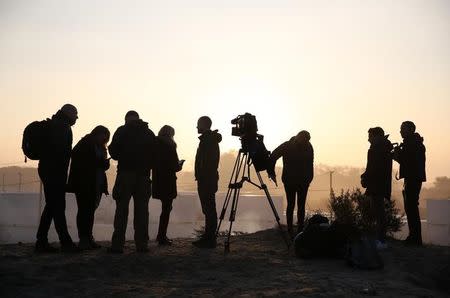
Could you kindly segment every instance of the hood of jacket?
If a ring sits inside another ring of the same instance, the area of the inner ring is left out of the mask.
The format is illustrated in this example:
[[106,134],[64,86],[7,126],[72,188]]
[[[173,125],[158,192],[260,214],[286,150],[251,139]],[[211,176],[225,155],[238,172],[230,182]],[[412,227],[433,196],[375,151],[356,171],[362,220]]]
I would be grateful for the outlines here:
[[418,133],[415,133],[411,135],[404,139],[404,143],[407,144],[422,144],[424,142],[424,138]]
[[60,110],[55,114],[53,115],[51,119],[53,120],[61,123],[68,126],[71,126],[71,122],[69,118]]

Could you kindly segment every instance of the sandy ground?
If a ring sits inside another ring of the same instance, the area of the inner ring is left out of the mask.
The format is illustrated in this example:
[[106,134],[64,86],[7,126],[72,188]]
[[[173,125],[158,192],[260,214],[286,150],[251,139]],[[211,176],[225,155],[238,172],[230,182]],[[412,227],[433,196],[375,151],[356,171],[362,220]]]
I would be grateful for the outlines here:
[[[382,252],[386,268],[376,271],[363,271],[348,267],[343,260],[325,259],[302,260],[295,258],[293,251],[288,252],[277,230],[268,230],[253,234],[234,236],[230,254],[224,255],[222,243],[214,250],[201,250],[190,245],[191,239],[176,239],[173,247],[158,247],[153,241],[149,253],[143,254],[135,253],[133,242],[127,242],[125,255],[108,255],[105,249],[74,254],[37,255],[33,253],[33,244],[0,245],[0,297],[125,297],[178,296],[242,296],[246,297],[261,296],[351,297],[368,296],[395,297],[450,297],[450,248],[426,246],[421,248],[405,247],[396,240],[389,241],[390,248]],[[109,243],[102,243],[105,247]]]

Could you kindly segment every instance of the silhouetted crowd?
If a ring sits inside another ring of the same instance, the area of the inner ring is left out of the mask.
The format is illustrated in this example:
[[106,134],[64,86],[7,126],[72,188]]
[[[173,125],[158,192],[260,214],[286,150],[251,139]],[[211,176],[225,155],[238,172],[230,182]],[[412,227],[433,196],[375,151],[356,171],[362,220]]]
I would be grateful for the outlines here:
[[[159,245],[171,245],[173,241],[166,236],[173,202],[177,195],[176,173],[182,169],[184,160],[180,160],[177,153],[177,145],[174,139],[175,129],[165,124],[156,136],[135,110],[125,114],[125,123],[116,130],[108,147],[110,132],[106,127],[98,125],[72,148],[72,127],[78,119],[78,111],[72,104],[65,104],[51,119],[32,123],[25,129],[22,147],[26,157],[39,160],[38,172],[43,184],[46,204],[41,216],[35,248],[36,252],[47,253],[60,251],[48,243],[48,232],[53,219],[63,253],[100,248],[93,236],[94,216],[103,194],[108,194],[108,182],[105,172],[109,169],[111,158],[117,161],[117,175],[112,193],[116,206],[114,221],[114,229],[108,253],[123,253],[131,197],[134,204],[134,238],[137,252],[147,252],[149,239],[148,233],[149,219],[148,203],[151,197],[161,201],[161,212],[156,240]],[[404,121],[400,131],[403,140],[402,144],[392,144],[381,127],[370,128],[368,132],[370,147],[368,151],[366,171],[361,175],[361,183],[376,213],[377,233],[377,248],[386,248],[386,219],[384,201],[391,199],[392,161],[400,163],[400,178],[404,179],[404,204],[408,221],[409,235],[404,242],[413,245],[422,245],[420,218],[418,208],[421,186],[425,179],[425,148],[422,137],[417,133],[413,121]],[[314,151],[310,141],[310,133],[304,130],[279,146],[271,153],[267,171],[272,179],[276,180],[274,168],[278,159],[283,158],[282,181],[285,189],[287,202],[286,218],[288,231],[292,237],[303,230],[305,218],[305,206],[308,189],[314,175],[313,167]],[[195,160],[195,178],[197,182],[198,194],[205,220],[204,233],[191,244],[200,248],[216,248],[217,218],[215,195],[218,189],[220,151],[219,147],[222,137],[217,130],[211,130],[212,122],[208,116],[198,118],[197,129],[200,135]],[[78,210],[76,219],[79,241],[77,246],[68,232],[65,214],[65,192],[75,193]],[[294,234],[293,214],[297,203],[297,230]]]

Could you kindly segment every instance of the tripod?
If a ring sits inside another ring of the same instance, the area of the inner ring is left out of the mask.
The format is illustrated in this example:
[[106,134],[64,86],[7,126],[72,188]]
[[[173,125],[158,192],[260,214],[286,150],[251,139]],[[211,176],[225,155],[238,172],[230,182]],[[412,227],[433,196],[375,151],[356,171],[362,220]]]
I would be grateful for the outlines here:
[[228,253],[230,249],[230,240],[233,223],[235,220],[238,204],[240,191],[245,181],[263,190],[271,208],[280,231],[289,250],[290,243],[283,232],[278,213],[266,185],[263,181],[260,172],[255,170],[257,176],[259,181],[259,184],[252,182],[250,175],[250,168],[253,164],[248,152],[240,149],[234,165],[227,192],[219,219],[218,226],[216,232],[216,236],[218,235],[221,225],[231,200],[231,209],[229,219],[230,224],[224,245],[224,252]]

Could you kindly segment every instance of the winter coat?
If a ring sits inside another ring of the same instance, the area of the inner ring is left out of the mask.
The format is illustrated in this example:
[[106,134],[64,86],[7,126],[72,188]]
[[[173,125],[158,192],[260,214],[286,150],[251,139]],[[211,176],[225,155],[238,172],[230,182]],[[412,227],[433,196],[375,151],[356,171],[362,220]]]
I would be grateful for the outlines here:
[[67,181],[67,173],[71,155],[73,137],[69,118],[60,111],[58,111],[51,119],[49,122],[45,149],[42,153],[38,167],[39,173],[43,179],[53,178],[58,180],[65,184]]
[[155,146],[155,134],[148,128],[148,124],[139,119],[125,124],[117,129],[113,136],[111,143],[109,147],[109,151],[111,158],[118,161],[117,173],[124,172],[131,172],[146,176],[149,176],[155,158],[154,154]]
[[72,157],[69,174],[69,178],[67,188],[67,192],[87,194],[91,195],[95,197],[99,194],[108,194],[108,189],[107,178],[105,172],[110,166],[107,156],[106,148],[101,148],[94,143],[93,135],[88,134],[79,141],[73,149],[72,153]]
[[389,200],[391,196],[392,172],[392,154],[391,154],[393,147],[390,141],[385,137],[372,143],[368,151],[367,158],[367,164],[365,172],[361,176],[361,182],[363,187],[366,187],[366,195],[381,196]]
[[398,153],[394,156],[396,161],[400,163],[400,178],[405,178],[406,180],[410,180],[424,182],[426,181],[426,174],[425,167],[426,159],[425,152],[426,154],[426,149],[423,143],[424,139],[417,133],[414,134],[404,139],[404,142],[400,145],[400,149]]
[[276,148],[272,153],[270,158],[271,162],[271,171],[274,172],[274,168],[277,160],[281,157],[283,158],[282,182],[286,185],[290,186],[309,185],[313,179],[314,173],[313,167],[314,155],[314,151],[310,142],[299,144],[295,142],[293,136],[289,141],[285,142]]
[[220,153],[219,144],[222,139],[222,135],[215,130],[213,131],[208,131],[202,134],[199,138],[200,142],[196,153],[195,164],[195,178],[198,182],[203,183],[215,183],[216,185],[219,178],[218,172],[218,168],[220,157]]
[[155,153],[158,158],[155,162],[152,174],[153,193],[152,196],[157,199],[175,199],[177,195],[177,190],[176,179],[177,181],[176,172],[181,171],[181,167],[176,150],[176,144],[172,141],[170,141],[163,137],[158,136],[156,139],[156,148]]

